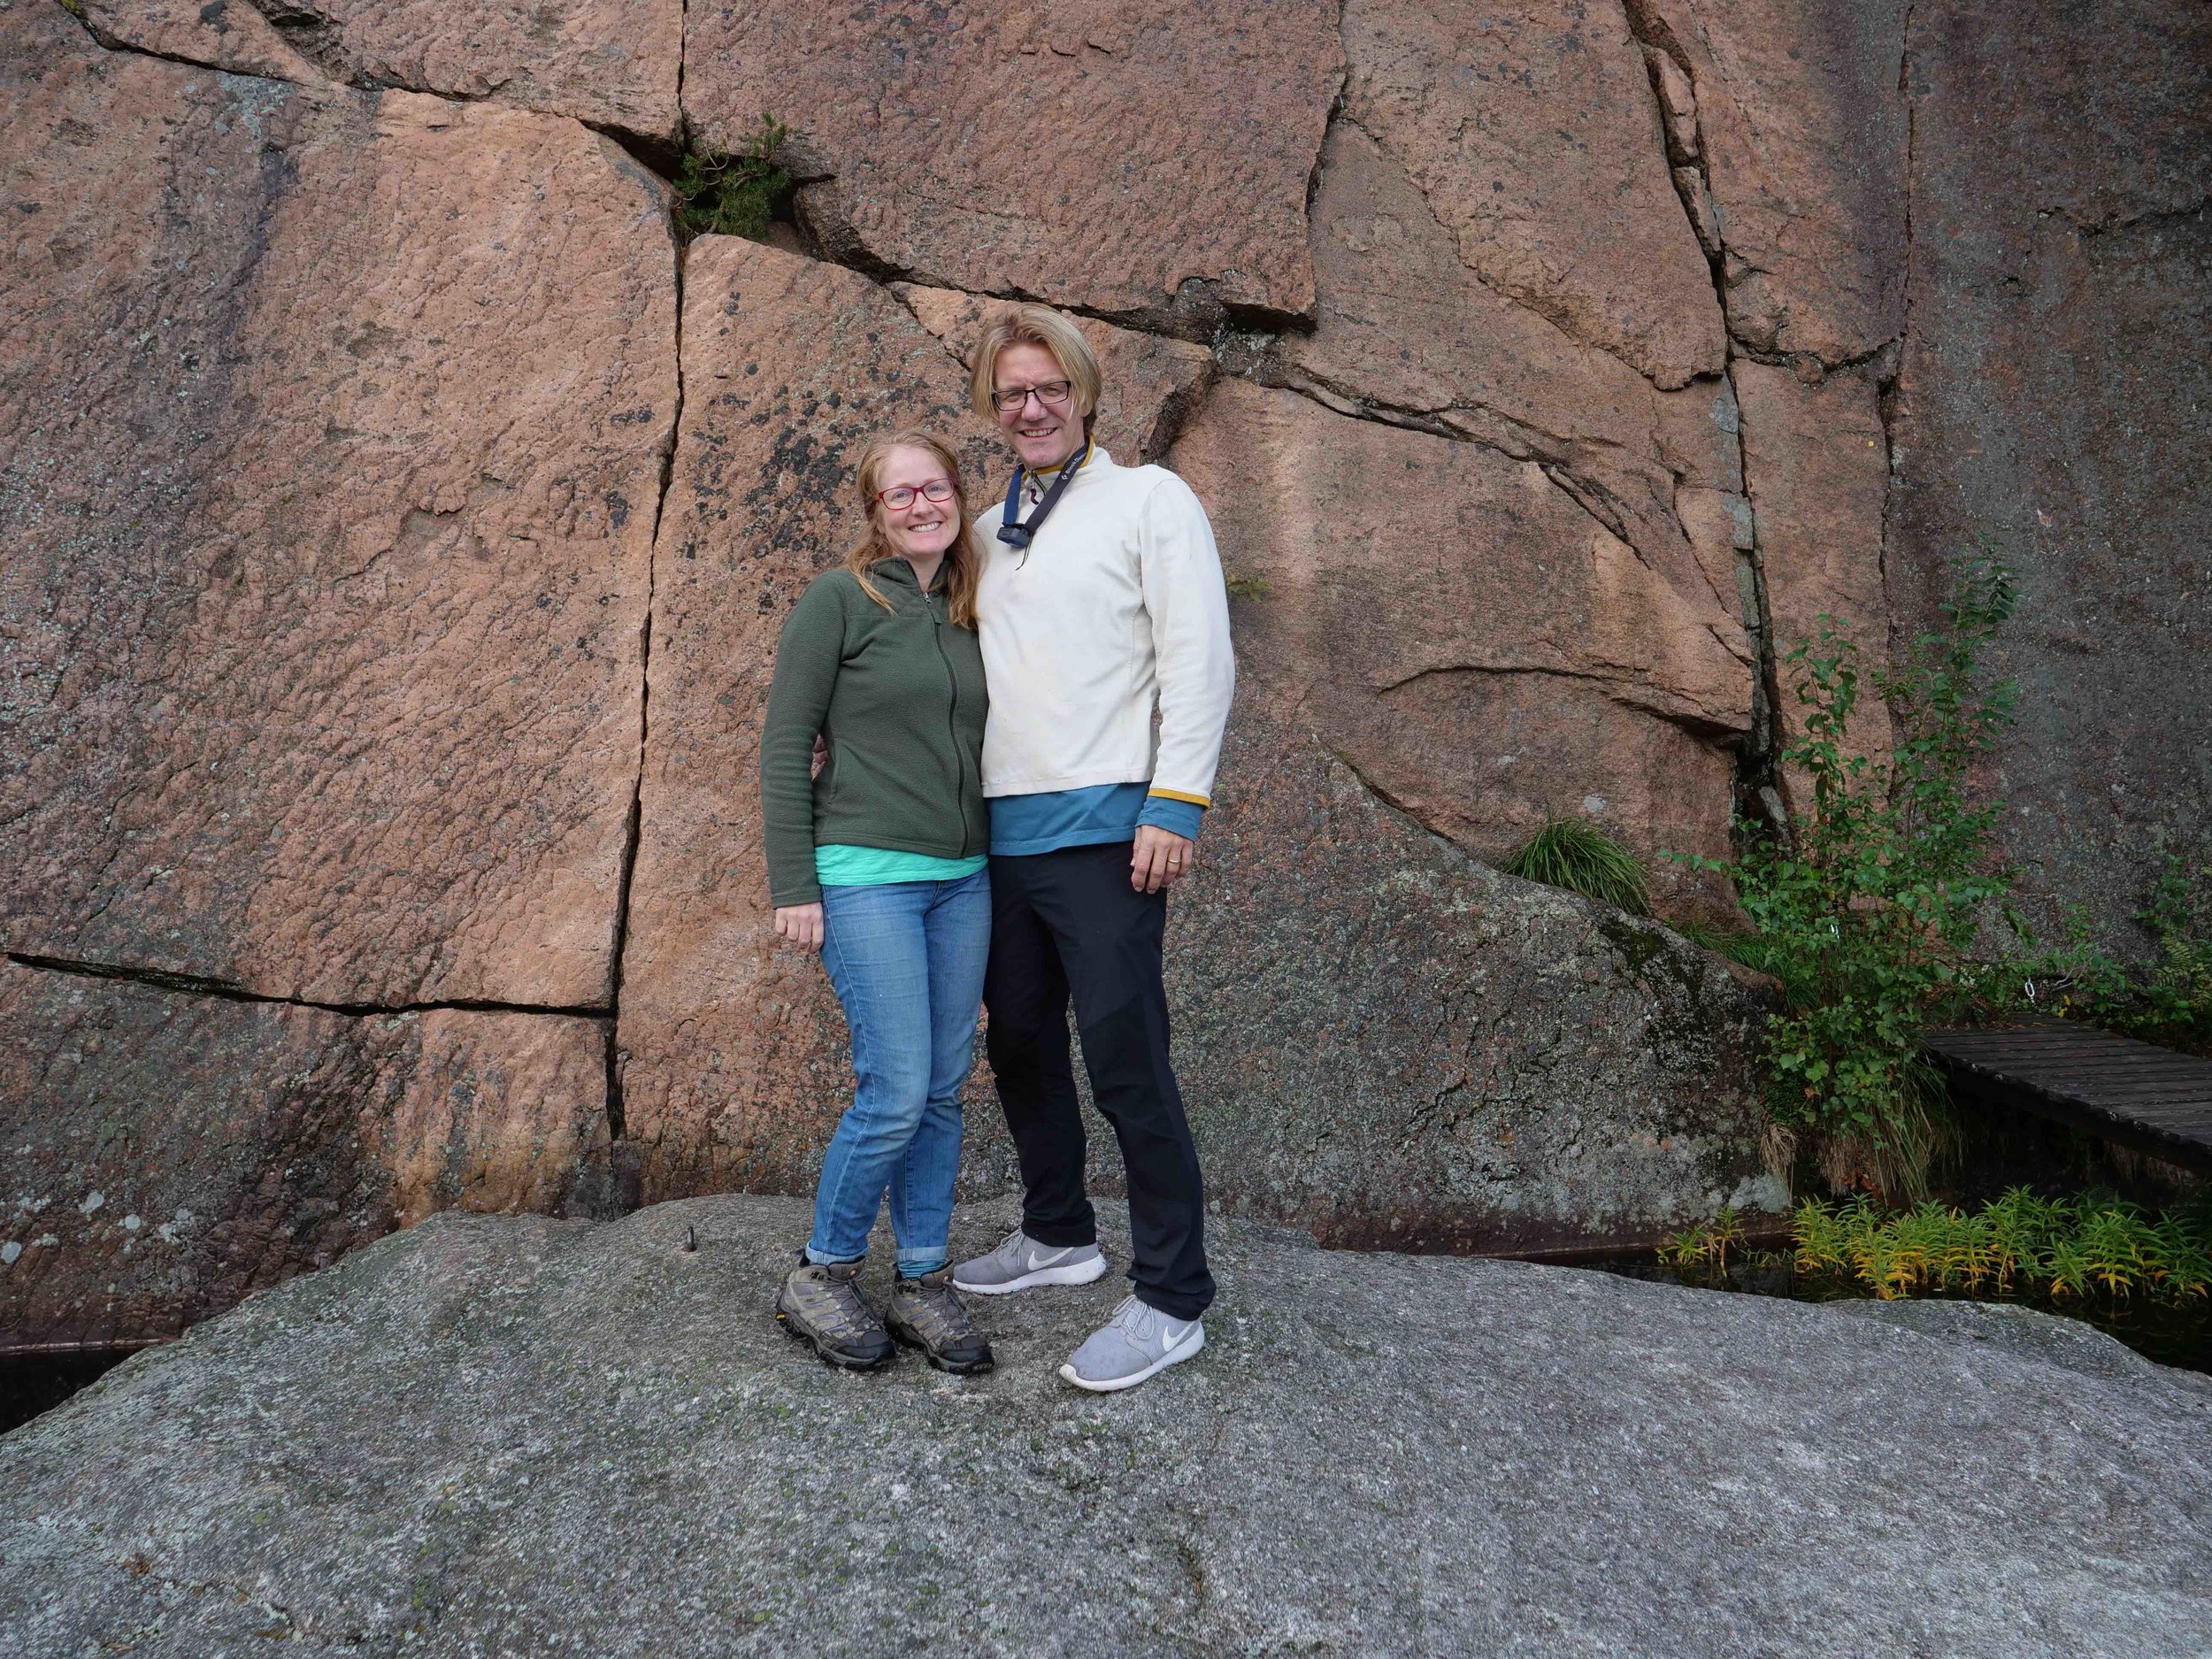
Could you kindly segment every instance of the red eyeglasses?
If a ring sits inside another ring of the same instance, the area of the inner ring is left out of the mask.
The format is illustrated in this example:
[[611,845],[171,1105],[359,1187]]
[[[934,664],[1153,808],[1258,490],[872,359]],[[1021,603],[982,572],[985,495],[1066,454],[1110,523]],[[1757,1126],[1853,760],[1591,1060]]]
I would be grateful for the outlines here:
[[876,499],[893,511],[902,511],[911,506],[918,495],[930,502],[941,504],[952,500],[955,493],[953,482],[949,478],[941,477],[927,481],[919,487],[895,486],[877,493]]

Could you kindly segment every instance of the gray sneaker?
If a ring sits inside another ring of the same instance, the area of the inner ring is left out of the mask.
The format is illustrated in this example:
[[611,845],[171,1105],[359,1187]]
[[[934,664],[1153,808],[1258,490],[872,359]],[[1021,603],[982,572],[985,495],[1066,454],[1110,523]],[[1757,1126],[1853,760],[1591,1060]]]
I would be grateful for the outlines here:
[[1039,1286],[1087,1284],[1102,1276],[1108,1269],[1105,1259],[1096,1244],[1056,1248],[1036,1242],[1018,1227],[991,1252],[961,1263],[953,1270],[953,1286],[960,1291],[986,1295],[1004,1294]]
[[1094,1393],[1112,1392],[1138,1386],[1167,1367],[1196,1355],[1206,1343],[1202,1320],[1176,1321],[1132,1296],[1124,1299],[1108,1323],[1087,1340],[1057,1374],[1078,1388]]
[[949,1271],[941,1269],[930,1274],[897,1279],[884,1311],[884,1321],[894,1339],[921,1350],[931,1366],[953,1374],[972,1374],[992,1371],[995,1361],[989,1345],[952,1288]]
[[895,1352],[894,1342],[856,1284],[861,1263],[826,1265],[803,1263],[786,1278],[775,1301],[776,1317],[790,1334],[808,1342],[825,1363],[845,1369],[869,1370],[886,1363]]

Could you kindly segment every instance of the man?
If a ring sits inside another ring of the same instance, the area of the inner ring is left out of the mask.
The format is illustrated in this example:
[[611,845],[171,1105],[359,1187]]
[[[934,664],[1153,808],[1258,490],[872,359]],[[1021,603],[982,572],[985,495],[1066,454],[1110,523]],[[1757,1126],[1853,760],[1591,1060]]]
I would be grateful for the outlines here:
[[1164,468],[1120,465],[1090,440],[1102,378],[1097,360],[1076,325],[1045,306],[1022,305],[994,321],[978,348],[971,393],[977,411],[999,425],[1018,463],[1004,506],[978,518],[979,636],[991,699],[980,768],[992,814],[993,938],[986,979],[987,1048],[1025,1184],[1022,1224],[998,1248],[955,1270],[957,1288],[985,1295],[1094,1280],[1106,1271],[1085,1185],[1086,1141],[1071,1066],[1066,1018],[1071,992],[1094,1101],[1115,1130],[1127,1172],[1135,1291],[1059,1371],[1064,1379],[1094,1393],[1132,1387],[1203,1348],[1202,1314],[1215,1293],[1203,1250],[1202,1176],[1171,1060],[1162,952],[1167,890],[1194,867],[1200,820],[1210,798],[1234,680],[1225,587],[1210,525],[1193,491]]

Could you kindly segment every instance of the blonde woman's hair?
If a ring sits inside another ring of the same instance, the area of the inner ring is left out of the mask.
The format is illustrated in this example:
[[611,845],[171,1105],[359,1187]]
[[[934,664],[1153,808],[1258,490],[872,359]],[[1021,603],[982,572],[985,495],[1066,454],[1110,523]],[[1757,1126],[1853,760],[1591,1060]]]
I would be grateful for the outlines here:
[[996,411],[992,401],[995,361],[1002,351],[1015,343],[1040,346],[1051,355],[1070,383],[1073,398],[1087,433],[1097,411],[1103,374],[1097,357],[1077,324],[1061,313],[1041,304],[1024,303],[1001,312],[988,324],[976,349],[971,382],[972,408],[985,420],[996,421]]
[[944,441],[926,429],[909,428],[872,438],[861,451],[856,466],[856,481],[866,518],[867,530],[848,552],[844,562],[865,595],[888,611],[893,604],[869,578],[872,567],[883,559],[901,557],[885,528],[884,510],[877,496],[881,477],[893,451],[904,447],[928,452],[942,467],[955,491],[950,507],[956,534],[944,555],[944,582],[949,618],[959,626],[975,626],[978,568],[969,534],[972,516],[957,457]]

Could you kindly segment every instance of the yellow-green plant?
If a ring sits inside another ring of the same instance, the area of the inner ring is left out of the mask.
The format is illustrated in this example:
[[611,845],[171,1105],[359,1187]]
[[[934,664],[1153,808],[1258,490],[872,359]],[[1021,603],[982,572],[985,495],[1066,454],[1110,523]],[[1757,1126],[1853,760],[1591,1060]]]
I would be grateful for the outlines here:
[[2139,1207],[2095,1196],[2045,1199],[2017,1187],[1972,1212],[1931,1202],[1886,1213],[1863,1194],[1840,1202],[1804,1200],[1793,1215],[1793,1268],[1801,1278],[1852,1280],[1883,1299],[1943,1292],[1987,1296],[2026,1293],[2059,1300],[2095,1297],[2116,1300],[2140,1294],[2177,1301],[2212,1296],[2212,1206],[2201,1204],[2149,1216]]
[[1659,1249],[1660,1259],[1678,1267],[1706,1267],[1716,1272],[1724,1271],[1732,1250],[1740,1255],[1747,1241],[1747,1229],[1741,1216],[1733,1207],[1724,1207],[1710,1223],[1676,1233]]

